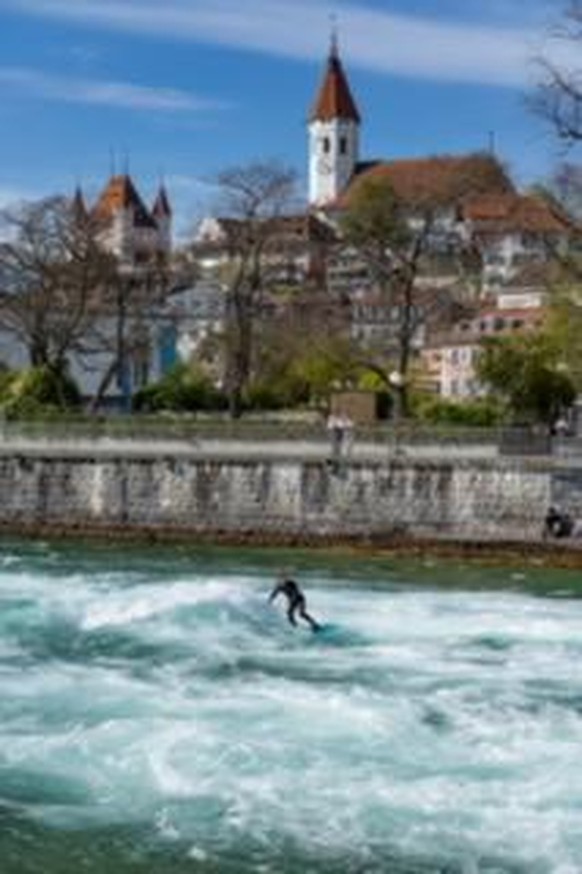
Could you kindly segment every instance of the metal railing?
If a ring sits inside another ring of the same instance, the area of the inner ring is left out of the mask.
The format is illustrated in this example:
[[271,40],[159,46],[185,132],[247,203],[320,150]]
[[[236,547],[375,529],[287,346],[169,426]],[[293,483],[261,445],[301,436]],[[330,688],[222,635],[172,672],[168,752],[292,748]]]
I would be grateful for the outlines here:
[[[105,439],[147,441],[152,440],[188,440],[285,441],[294,440],[329,441],[329,436],[324,419],[288,420],[249,417],[236,420],[218,417],[199,418],[187,417],[153,417],[133,415],[132,416],[90,417],[47,420],[6,421],[1,424],[0,431],[4,440],[44,440],[65,441]],[[396,442],[411,445],[445,444],[450,445],[474,445],[498,443],[500,429],[450,426],[428,426],[405,422],[396,425],[390,422],[366,426],[358,426],[353,429],[353,438],[359,442],[382,445]]]
[[[329,445],[330,437],[323,417],[309,415],[304,418],[272,418],[265,416],[248,416],[235,421],[223,416],[190,417],[178,416],[117,415],[105,417],[69,417],[65,419],[0,421],[0,439],[6,444],[35,441],[62,443],[67,444],[90,441],[157,442],[235,441],[249,444],[302,442]],[[348,436],[348,441],[357,446],[386,447],[393,450],[441,448],[451,452],[457,447],[478,451],[481,446],[489,455],[493,449],[504,455],[533,455],[582,456],[582,438],[572,437],[552,438],[541,429],[522,427],[472,427],[452,425],[429,425],[408,421],[389,421],[367,426],[356,426]]]

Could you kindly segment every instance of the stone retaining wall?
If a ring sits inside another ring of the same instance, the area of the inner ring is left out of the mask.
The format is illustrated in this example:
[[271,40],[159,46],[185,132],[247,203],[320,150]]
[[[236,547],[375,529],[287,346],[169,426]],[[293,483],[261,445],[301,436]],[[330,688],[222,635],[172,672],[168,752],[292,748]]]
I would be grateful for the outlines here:
[[323,460],[200,457],[196,455],[165,456],[112,453],[68,453],[60,450],[0,456],[0,526],[17,530],[24,527],[121,530],[167,530],[243,535],[258,534],[263,539],[285,535],[314,539],[405,536],[470,540],[538,540],[547,507],[553,502],[582,517],[582,469],[541,459],[423,460],[396,458],[383,462],[347,462],[337,471]]

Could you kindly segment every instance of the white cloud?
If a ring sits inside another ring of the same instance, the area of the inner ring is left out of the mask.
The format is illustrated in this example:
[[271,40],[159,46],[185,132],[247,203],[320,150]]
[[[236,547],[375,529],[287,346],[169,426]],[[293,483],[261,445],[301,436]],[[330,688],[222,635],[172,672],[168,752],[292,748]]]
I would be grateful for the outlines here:
[[[537,5],[528,19],[528,4],[521,4],[523,16],[512,25],[516,3],[512,0],[496,0],[497,14],[490,25],[459,23],[448,20],[382,12],[355,3],[335,4],[334,9],[339,14],[343,46],[350,63],[375,71],[437,80],[521,87],[527,82],[530,58],[539,50],[543,34],[540,24],[540,11],[546,7]],[[329,31],[329,0],[167,0],[163,5],[157,0],[5,0],[20,11],[64,19],[88,26],[99,26],[129,33],[205,42],[302,59],[320,59]],[[562,58],[574,60],[573,51],[561,47]],[[505,9],[507,16],[500,21],[499,9]]]
[[117,108],[169,112],[188,112],[215,108],[218,104],[197,97],[184,91],[168,88],[137,85],[129,83],[71,78],[26,68],[14,67],[0,67],[0,86],[4,85],[15,91],[37,97],[59,101],[99,105]]

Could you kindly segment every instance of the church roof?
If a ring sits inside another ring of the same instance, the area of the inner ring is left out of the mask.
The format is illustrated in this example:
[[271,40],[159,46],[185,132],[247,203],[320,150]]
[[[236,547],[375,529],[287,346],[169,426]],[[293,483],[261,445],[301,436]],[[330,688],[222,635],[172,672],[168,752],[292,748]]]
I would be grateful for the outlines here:
[[309,116],[309,121],[329,121],[335,119],[342,119],[360,122],[360,116],[354,100],[334,41],[331,48],[321,86]]
[[108,220],[121,210],[132,208],[134,216],[134,226],[156,228],[156,224],[137,191],[129,174],[112,176],[100,196],[94,209],[96,215],[99,219]]
[[493,193],[497,195],[514,193],[513,186],[503,167],[494,156],[483,153],[477,153],[458,156],[449,155],[397,160],[386,162],[368,163],[362,167],[356,168],[356,174],[341,199],[344,206],[355,189],[366,179],[388,179],[397,196],[403,200],[412,204],[430,200],[443,201],[460,200],[470,194]]
[[472,221],[477,230],[485,232],[490,231],[495,233],[517,231],[524,231],[534,233],[563,233],[574,228],[573,222],[566,215],[539,196],[511,194],[484,194],[469,200],[463,208],[464,217]]

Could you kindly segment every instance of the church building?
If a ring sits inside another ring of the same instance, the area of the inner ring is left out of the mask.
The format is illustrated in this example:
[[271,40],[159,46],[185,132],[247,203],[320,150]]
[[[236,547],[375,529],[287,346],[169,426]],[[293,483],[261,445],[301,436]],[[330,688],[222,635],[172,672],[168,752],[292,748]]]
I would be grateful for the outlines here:
[[439,156],[423,158],[392,160],[362,160],[360,156],[360,130],[361,118],[339,54],[337,39],[333,36],[322,81],[311,110],[308,123],[309,177],[309,204],[311,208],[333,209],[341,206],[354,183],[370,176],[383,176],[388,178],[396,193],[405,201],[418,199],[426,195],[445,198],[459,188],[462,178],[465,194],[506,194],[514,192],[514,187],[501,164],[493,154],[483,152],[458,156]]
[[[426,295],[429,304],[450,285],[452,293],[471,305],[473,318],[457,323],[424,324],[414,342],[418,351],[439,362],[434,381],[436,391],[447,396],[469,396],[479,391],[473,366],[483,334],[539,327],[547,294],[543,281],[533,286],[521,277],[544,273],[550,252],[565,248],[579,230],[565,213],[545,198],[518,192],[500,160],[491,151],[401,159],[362,160],[360,149],[361,117],[340,57],[337,38],[333,36],[321,83],[308,118],[308,197],[310,213],[335,225],[359,186],[372,179],[386,180],[405,209],[412,230],[430,212],[430,249],[437,257],[464,246],[477,255],[480,267],[474,287],[459,288],[459,276],[434,273],[418,277],[417,300]],[[376,290],[372,276],[356,251],[341,246],[338,253],[327,265],[327,288],[352,302],[352,336],[365,340],[388,336],[391,308]],[[463,372],[445,367],[448,360],[469,363]]]

